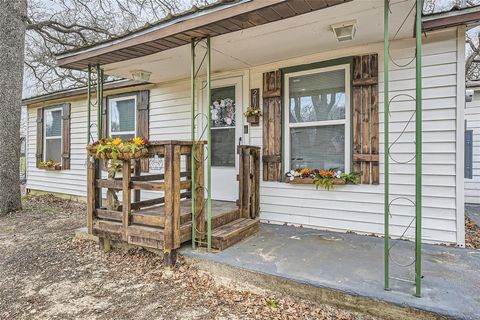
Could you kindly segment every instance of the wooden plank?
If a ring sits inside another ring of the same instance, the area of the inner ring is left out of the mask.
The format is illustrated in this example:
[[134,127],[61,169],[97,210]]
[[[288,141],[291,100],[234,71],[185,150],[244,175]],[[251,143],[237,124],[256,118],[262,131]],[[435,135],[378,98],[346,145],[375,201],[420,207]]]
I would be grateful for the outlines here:
[[145,238],[152,239],[159,241],[163,241],[164,234],[163,236],[164,231],[162,229],[158,228],[136,225],[129,225],[127,229],[127,233],[128,237],[133,236]]
[[[135,176],[131,177],[132,182],[133,180],[141,175],[141,165],[140,160],[135,160],[134,163],[134,175]],[[133,201],[136,202],[140,201],[141,197],[141,191],[139,190],[134,190],[134,192]]]
[[123,189],[123,184],[122,180],[117,180],[101,179],[97,179],[96,182],[96,186],[99,188],[105,188],[121,190]]
[[98,206],[97,201],[97,194],[98,190],[95,185],[96,177],[96,164],[98,164],[98,160],[94,160],[93,162],[88,159],[87,170],[87,229],[89,234],[92,234],[93,230],[93,226],[94,214],[97,207]]
[[122,221],[123,227],[123,240],[127,242],[127,229],[130,224],[131,204],[131,195],[130,182],[131,176],[130,161],[124,161],[122,171],[123,175],[122,202],[122,207],[123,217]]
[[212,218],[212,230],[213,230],[229,223],[240,218],[240,210],[236,209],[226,212],[225,212],[219,215],[214,215]]
[[128,236],[128,243],[134,245],[151,248],[158,249],[163,249],[163,242],[160,240],[158,240],[146,238],[135,236]]
[[108,233],[116,235],[122,237],[123,233],[123,227],[122,223],[118,222],[103,220],[96,220],[95,219],[93,227],[95,236],[96,234],[97,236],[101,230],[104,234],[108,234]]
[[[259,224],[259,219],[237,219],[243,221],[236,221],[221,228],[228,229],[228,231],[222,230],[220,228],[214,231],[212,235],[212,247],[219,250],[223,250],[232,245],[248,237],[253,235],[258,232],[260,223]],[[221,233],[221,236],[217,235]],[[218,230],[218,234],[216,233]]]
[[[376,157],[378,159],[379,155],[379,127],[378,122],[379,124],[378,97],[378,85],[373,85],[371,88],[371,105],[370,103],[371,109],[371,149],[372,157]],[[372,162],[371,183],[377,185],[380,181],[379,165],[379,161]]]
[[194,213],[196,224],[197,233],[196,234],[198,240],[204,240],[206,237],[206,228],[205,224],[206,220],[205,200],[204,196],[205,192],[204,187],[204,148],[203,144],[197,144],[194,146],[194,150],[195,182],[195,188],[193,191],[195,195],[195,213]]
[[379,160],[379,155],[377,154],[353,154],[353,159],[354,161],[369,162],[378,162]]
[[43,161],[43,152],[44,140],[43,142],[44,122],[43,118],[44,116],[44,109],[42,108],[38,108],[37,110],[37,114],[36,135],[36,167],[39,168],[39,163]]
[[165,212],[164,237],[164,250],[169,250],[174,249],[173,245],[173,236],[174,222],[173,218],[174,210],[174,198],[173,194],[174,192],[173,188],[174,180],[173,166],[174,148],[172,144],[165,146],[164,170],[165,174],[164,182]]
[[[371,88],[368,86],[363,86],[362,89],[362,150],[362,154],[370,154],[370,94]],[[362,162],[362,184],[370,184],[370,162]]]
[[62,170],[70,170],[70,161],[71,139],[71,104],[66,102],[63,106],[62,115]]
[[139,189],[140,190],[160,191],[164,191],[165,187],[165,183],[163,182],[142,181],[132,181],[131,184],[131,188],[135,190]]
[[[181,244],[180,237],[180,191],[181,187],[180,176],[181,159],[180,154],[180,146],[176,145],[173,148],[173,248],[175,249],[179,248]],[[191,181],[188,182],[190,189],[191,187]]]
[[122,222],[123,220],[123,214],[121,211],[107,210],[109,209],[99,208],[95,210],[96,217],[101,219],[105,219],[118,221]]

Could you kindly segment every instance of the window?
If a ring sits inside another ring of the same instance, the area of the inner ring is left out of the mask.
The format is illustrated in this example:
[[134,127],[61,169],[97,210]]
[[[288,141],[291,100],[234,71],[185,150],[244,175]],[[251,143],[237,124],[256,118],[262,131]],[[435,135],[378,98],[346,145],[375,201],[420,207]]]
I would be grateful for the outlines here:
[[294,169],[302,168],[325,169],[333,168],[349,173],[350,166],[350,65],[345,65],[285,74],[285,105],[289,106],[285,110],[286,164],[287,168]]
[[54,107],[56,108],[49,108],[44,110],[45,123],[44,128],[44,161],[52,161],[62,163],[62,108]]
[[227,86],[229,87],[216,88],[211,90],[211,99],[212,103],[211,110],[211,133],[212,155],[212,166],[231,167],[235,166],[236,149],[235,136],[236,129],[235,116],[235,86]]
[[120,138],[123,140],[127,140],[136,137],[136,100],[137,100],[136,96],[128,96],[126,97],[121,97],[109,99],[109,108],[108,112],[109,116],[109,136],[113,138]]

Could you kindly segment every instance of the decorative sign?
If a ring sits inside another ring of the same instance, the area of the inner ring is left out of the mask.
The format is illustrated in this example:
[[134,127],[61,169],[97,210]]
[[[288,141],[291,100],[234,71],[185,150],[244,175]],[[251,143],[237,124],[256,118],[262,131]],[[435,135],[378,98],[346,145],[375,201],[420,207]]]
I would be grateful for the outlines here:
[[259,109],[260,91],[260,89],[258,88],[253,88],[255,89],[251,89],[251,93],[250,100],[251,98],[250,105],[254,110],[256,109]]

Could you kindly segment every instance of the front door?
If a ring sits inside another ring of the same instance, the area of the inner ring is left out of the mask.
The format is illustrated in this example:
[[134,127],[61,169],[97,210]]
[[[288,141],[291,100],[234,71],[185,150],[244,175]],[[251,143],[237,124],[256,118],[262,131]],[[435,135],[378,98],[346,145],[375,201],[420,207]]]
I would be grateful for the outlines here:
[[[211,135],[212,199],[219,200],[234,201],[238,199],[238,183],[236,178],[238,173],[239,163],[236,148],[237,144],[241,143],[242,137],[242,77],[212,81],[211,100],[212,104],[208,107],[211,114]],[[207,114],[206,105],[207,98],[205,89],[203,96],[204,113]]]

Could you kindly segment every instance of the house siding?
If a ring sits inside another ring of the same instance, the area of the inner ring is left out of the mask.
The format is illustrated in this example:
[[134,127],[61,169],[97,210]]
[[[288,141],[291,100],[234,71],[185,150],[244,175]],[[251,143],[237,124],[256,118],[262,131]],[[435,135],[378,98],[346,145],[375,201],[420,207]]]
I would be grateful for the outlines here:
[[[457,143],[464,143],[457,140],[457,64],[459,60],[456,28],[430,34],[424,39],[423,54],[423,164],[423,237],[425,242],[456,243],[463,246],[464,236],[462,230],[457,230],[457,220],[464,217],[457,212],[456,194],[458,185],[456,172],[458,163],[456,155]],[[384,209],[383,124],[383,43],[336,50],[282,61],[238,71],[248,78],[249,88],[262,88],[262,73],[280,68],[334,59],[347,56],[379,53],[379,82],[380,185],[355,185],[337,186],[331,191],[317,190],[311,186],[262,181],[260,188],[261,219],[266,222],[299,225],[307,227],[340,231],[350,231],[368,234],[383,234]],[[64,172],[46,172],[35,168],[35,139],[36,113],[34,107],[29,108],[29,144],[27,188],[82,195],[86,193],[85,181],[86,101],[74,101],[72,105],[72,169]],[[189,80],[157,85],[151,89],[150,122],[150,136],[151,140],[190,139],[190,111],[191,105]],[[392,162],[390,166],[391,200],[400,197],[414,200],[415,186],[415,163],[399,164]],[[399,94],[415,95],[415,69],[414,62],[404,69],[390,63],[390,97]],[[394,140],[406,125],[415,107],[415,103],[400,96],[391,106],[390,140]],[[391,206],[390,233],[394,236],[401,236],[414,217],[414,208],[405,200],[400,199]],[[397,63],[404,64],[414,57],[414,39],[393,42],[391,53]],[[414,121],[408,126],[400,140],[391,152],[408,158],[414,151]],[[251,127],[245,142],[262,147],[262,123],[259,127]],[[413,238],[414,228],[410,228],[404,235]],[[244,110],[247,106],[248,96],[244,96]]]
[[474,92],[473,100],[467,103],[465,111],[466,129],[469,130],[473,130],[473,170],[472,179],[465,179],[465,203],[480,204],[480,90],[475,87]]

